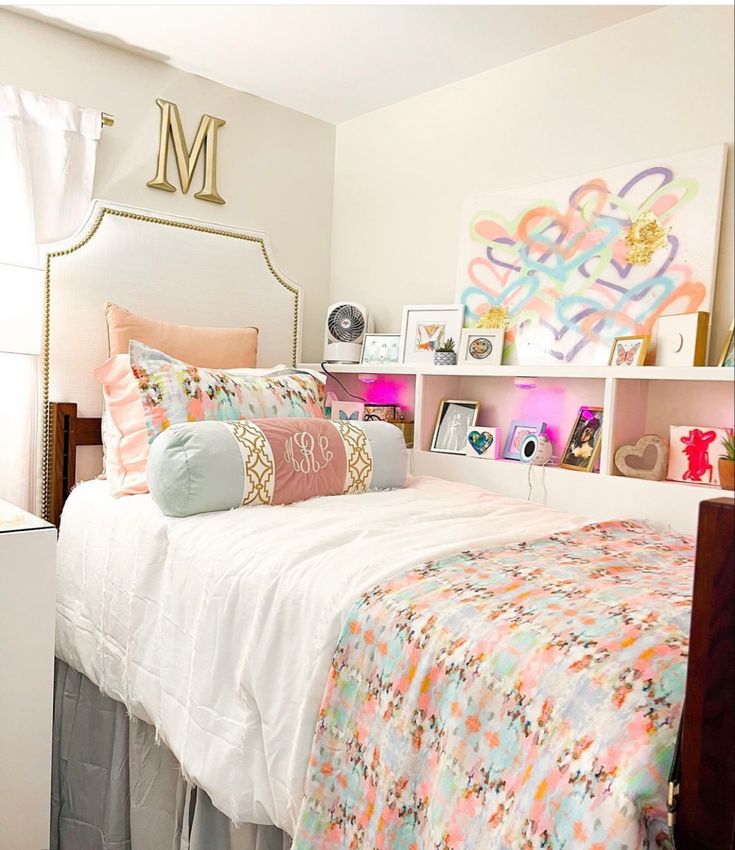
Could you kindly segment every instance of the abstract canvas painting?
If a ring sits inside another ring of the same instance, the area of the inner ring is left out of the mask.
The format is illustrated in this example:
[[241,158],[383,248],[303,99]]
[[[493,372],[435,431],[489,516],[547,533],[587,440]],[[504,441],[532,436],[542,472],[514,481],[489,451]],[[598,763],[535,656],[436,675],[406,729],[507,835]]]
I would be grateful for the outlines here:
[[719,485],[718,457],[723,453],[722,440],[731,433],[728,429],[715,427],[677,426],[670,426],[668,479],[693,483]]
[[457,299],[466,306],[465,325],[474,327],[491,307],[503,307],[509,315],[504,363],[605,365],[614,337],[652,334],[659,315],[710,310],[713,295],[725,162],[725,145],[719,145],[584,175],[468,201],[463,212]]

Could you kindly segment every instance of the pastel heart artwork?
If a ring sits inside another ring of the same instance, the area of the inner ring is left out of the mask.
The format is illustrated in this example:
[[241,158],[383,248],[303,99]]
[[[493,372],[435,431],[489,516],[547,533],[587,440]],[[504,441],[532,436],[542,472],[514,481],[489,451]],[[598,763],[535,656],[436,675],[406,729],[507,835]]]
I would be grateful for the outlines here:
[[724,175],[723,147],[714,146],[657,160],[611,167],[575,177],[567,177],[468,200],[464,205],[456,301],[465,305],[467,326],[474,326],[491,306],[506,308],[510,319],[506,334],[505,359],[509,364],[532,365],[563,362],[584,365],[605,365],[614,337],[646,333],[654,336],[658,316],[674,313],[711,312],[718,226]]
[[484,454],[490,449],[494,442],[494,435],[488,431],[483,431],[473,430],[468,435],[469,442],[473,449],[480,455]]

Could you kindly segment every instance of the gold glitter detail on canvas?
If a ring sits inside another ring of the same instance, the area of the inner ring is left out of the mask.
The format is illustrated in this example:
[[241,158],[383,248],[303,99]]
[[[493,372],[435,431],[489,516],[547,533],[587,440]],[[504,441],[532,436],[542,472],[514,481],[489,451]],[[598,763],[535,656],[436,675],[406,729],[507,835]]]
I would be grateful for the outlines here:
[[655,251],[668,243],[665,229],[655,214],[649,211],[639,216],[632,224],[625,237],[625,244],[629,248],[626,258],[627,262],[634,265],[647,265],[651,260]]
[[507,329],[509,324],[509,312],[505,307],[493,306],[482,314],[477,324],[477,328],[482,329]]

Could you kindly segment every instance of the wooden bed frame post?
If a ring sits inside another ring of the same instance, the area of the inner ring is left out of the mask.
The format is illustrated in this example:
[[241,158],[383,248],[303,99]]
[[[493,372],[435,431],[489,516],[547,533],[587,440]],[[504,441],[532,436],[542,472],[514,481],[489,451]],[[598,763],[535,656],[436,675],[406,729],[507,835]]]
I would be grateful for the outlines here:
[[677,850],[733,850],[735,846],[735,503],[732,499],[720,498],[702,502],[700,506],[685,705],[683,716],[680,789],[675,831]]
[[75,483],[76,451],[78,446],[101,445],[101,420],[97,418],[78,418],[76,403],[53,403],[49,404],[50,444],[48,486],[48,512],[47,520],[58,528],[63,507],[68,496]]

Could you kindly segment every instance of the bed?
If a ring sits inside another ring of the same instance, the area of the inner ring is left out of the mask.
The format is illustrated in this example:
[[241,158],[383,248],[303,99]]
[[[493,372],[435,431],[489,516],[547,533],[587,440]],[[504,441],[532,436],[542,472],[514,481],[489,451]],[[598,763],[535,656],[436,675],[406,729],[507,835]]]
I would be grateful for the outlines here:
[[[148,495],[112,499],[104,481],[88,480],[99,471],[100,393],[88,376],[106,354],[100,304],[109,299],[181,322],[223,324],[223,317],[261,326],[263,363],[299,361],[301,289],[276,270],[264,236],[97,202],[79,235],[48,253],[48,316],[43,409],[49,411],[42,443],[41,498],[51,519],[61,518],[58,565],[55,802],[56,845],[60,850],[98,848],[225,850],[295,846],[302,850],[333,847],[478,846],[467,825],[487,813],[487,848],[523,847],[667,847],[666,782],[685,690],[690,733],[681,754],[692,776],[714,736],[734,738],[731,718],[707,723],[703,700],[732,706],[732,688],[714,692],[713,683],[732,669],[732,644],[724,640],[715,665],[710,641],[732,609],[732,549],[709,533],[699,541],[709,552],[697,571],[706,585],[695,598],[696,648],[706,662],[685,677],[694,557],[693,540],[633,523],[598,522],[438,479],[413,478],[405,489],[172,519],[163,517]],[[723,828],[684,781],[680,813],[695,847],[697,830]],[[459,691],[480,702],[492,690],[482,676],[496,664],[497,700],[468,713]],[[595,718],[614,728],[616,699],[628,719],[596,748]],[[633,774],[610,768],[628,741],[639,754]],[[100,736],[92,753],[78,725],[82,716]],[[571,777],[581,791],[573,812],[563,810]],[[481,772],[498,745],[505,753],[492,777]],[[569,696],[597,705],[574,719]],[[723,767],[716,794],[726,794],[732,763]],[[710,509],[732,525],[731,502]],[[471,682],[445,676],[464,668],[478,672]],[[478,640],[470,656],[454,655],[472,636]],[[716,574],[721,611],[708,588]],[[574,640],[560,639],[568,620]],[[559,675],[543,677],[553,661]],[[207,293],[192,284],[207,278]]]

